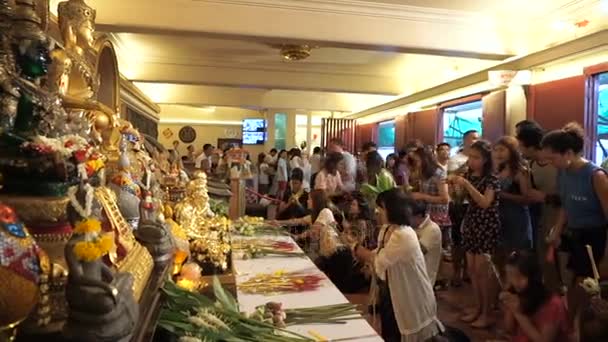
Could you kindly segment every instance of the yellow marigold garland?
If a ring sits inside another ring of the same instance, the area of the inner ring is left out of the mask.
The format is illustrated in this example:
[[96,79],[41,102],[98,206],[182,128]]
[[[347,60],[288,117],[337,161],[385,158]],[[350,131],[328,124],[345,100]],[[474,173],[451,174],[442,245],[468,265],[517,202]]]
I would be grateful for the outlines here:
[[101,231],[101,223],[99,220],[88,218],[76,224],[73,232],[77,234],[84,234],[97,233]]
[[91,262],[99,259],[108,253],[112,249],[114,243],[111,234],[105,234],[92,241],[80,241],[76,243],[73,250],[77,258],[83,261]]
[[83,261],[91,262],[99,259],[110,252],[114,245],[112,234],[100,234],[101,230],[101,222],[96,219],[88,218],[76,224],[74,228],[74,234],[83,234],[88,237],[86,241],[80,241],[75,244],[73,250],[77,258]]

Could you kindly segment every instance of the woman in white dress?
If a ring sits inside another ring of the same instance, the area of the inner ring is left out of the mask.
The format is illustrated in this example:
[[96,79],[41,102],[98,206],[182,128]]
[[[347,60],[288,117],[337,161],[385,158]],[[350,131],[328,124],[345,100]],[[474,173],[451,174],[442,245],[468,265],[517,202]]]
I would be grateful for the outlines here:
[[442,333],[443,326],[437,317],[437,307],[432,286],[427,273],[424,256],[415,231],[410,226],[410,211],[409,204],[411,200],[399,189],[393,189],[380,194],[377,199],[377,210],[380,223],[386,223],[380,231],[378,242],[378,248],[372,251],[357,245],[352,249],[357,259],[372,264],[381,283],[379,310],[382,322],[382,338],[388,342],[419,342],[432,341]]

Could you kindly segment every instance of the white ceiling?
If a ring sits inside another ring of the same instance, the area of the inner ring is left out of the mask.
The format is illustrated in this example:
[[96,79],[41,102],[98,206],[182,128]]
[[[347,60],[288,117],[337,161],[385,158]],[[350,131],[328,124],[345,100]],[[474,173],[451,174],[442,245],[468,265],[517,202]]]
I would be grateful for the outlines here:
[[[195,105],[222,105],[261,108],[302,108],[302,104],[310,103],[310,110],[352,111],[367,103],[373,104],[400,94],[412,93],[488,67],[510,56],[529,53],[607,27],[606,11],[602,10],[605,0],[315,0],[87,0],[88,4],[97,9],[97,30],[112,33],[117,46],[121,72],[159,102]],[[309,59],[298,62],[287,62],[280,57],[278,47],[285,43],[307,43],[315,46]],[[591,21],[587,27],[575,28],[573,23],[585,19]],[[51,0],[51,8],[55,10],[58,0]]]

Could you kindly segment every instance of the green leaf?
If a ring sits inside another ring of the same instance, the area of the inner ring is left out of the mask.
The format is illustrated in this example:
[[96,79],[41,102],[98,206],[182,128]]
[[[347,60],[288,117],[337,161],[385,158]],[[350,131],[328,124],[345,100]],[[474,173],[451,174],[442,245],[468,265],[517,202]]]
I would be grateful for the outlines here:
[[379,193],[378,188],[368,183],[366,183],[361,186],[360,191],[365,195],[372,196],[376,197]]
[[214,294],[218,302],[226,309],[233,312],[239,313],[238,304],[234,297],[230,294],[225,291],[220,282],[218,277],[214,275],[213,282]]

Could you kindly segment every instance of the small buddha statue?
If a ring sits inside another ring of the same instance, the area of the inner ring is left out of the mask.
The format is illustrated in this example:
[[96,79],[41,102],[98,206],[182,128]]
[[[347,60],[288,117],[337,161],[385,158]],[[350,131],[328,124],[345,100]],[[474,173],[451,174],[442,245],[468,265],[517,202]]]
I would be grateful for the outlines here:
[[123,142],[121,148],[121,154],[118,163],[118,171],[111,178],[109,187],[117,194],[117,203],[121,213],[133,229],[137,229],[140,216],[140,202],[141,190],[139,185],[134,180],[131,175],[130,170],[131,163],[126,152],[126,142],[123,138]]
[[173,257],[174,251],[174,242],[168,226],[159,212],[159,209],[152,200],[151,192],[145,190],[145,197],[140,206],[140,219],[138,227],[134,234],[138,241],[148,249],[156,265],[164,265]]
[[190,251],[188,238],[185,232],[182,228],[173,218],[173,209],[168,205],[164,205],[164,215],[165,221],[172,235],[175,242],[175,252],[173,261],[174,265],[172,273],[175,275],[179,273],[182,265],[186,260],[190,254]]
[[112,249],[113,241],[112,235],[101,232],[101,223],[95,219],[86,218],[74,227],[74,233],[65,248],[65,255],[69,270],[69,275],[66,290],[66,297],[69,307],[69,316],[63,331],[64,335],[70,340],[89,341],[129,341],[139,317],[139,309],[133,294],[133,276],[128,273],[116,273],[102,261],[102,257]]
[[183,228],[189,236],[195,236],[200,235],[199,232],[203,225],[201,224],[206,218],[213,217],[214,215],[210,208],[209,202],[209,197],[207,191],[207,179],[205,173],[199,171],[194,174],[193,179],[186,186],[186,191],[185,198],[177,204],[175,209],[176,213],[176,220]]

